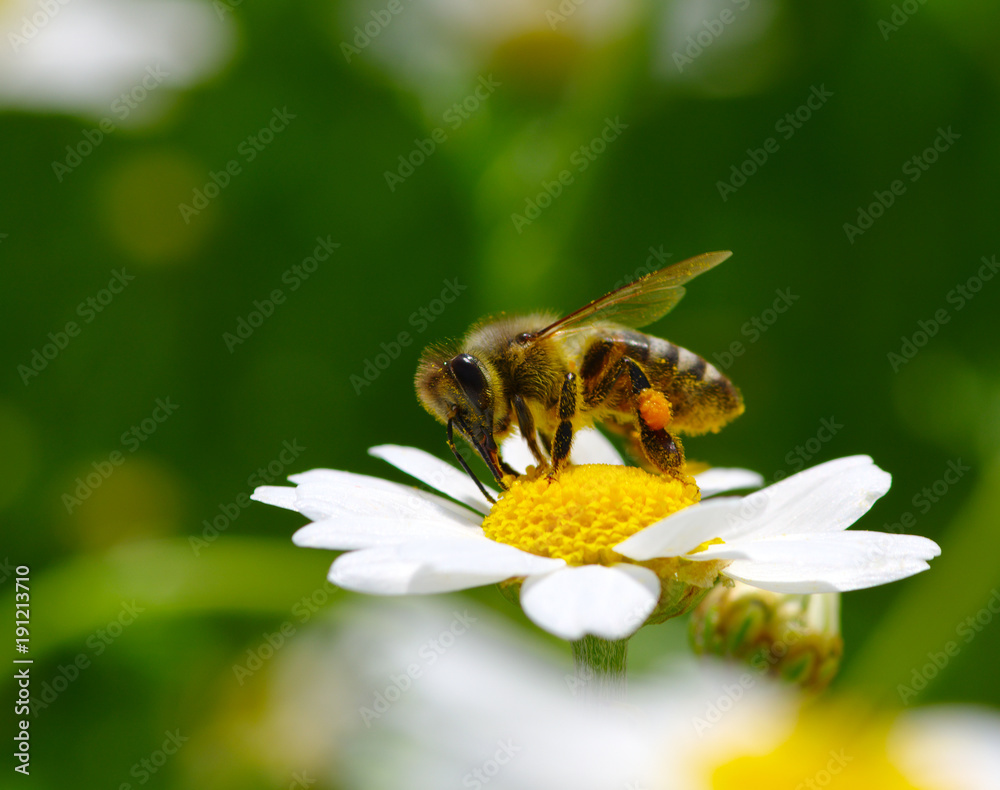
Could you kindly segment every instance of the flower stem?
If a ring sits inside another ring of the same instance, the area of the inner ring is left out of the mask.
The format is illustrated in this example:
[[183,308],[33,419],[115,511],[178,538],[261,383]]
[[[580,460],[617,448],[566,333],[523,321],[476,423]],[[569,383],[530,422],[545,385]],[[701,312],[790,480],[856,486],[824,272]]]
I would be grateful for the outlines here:
[[571,644],[575,663],[578,687],[582,689],[584,697],[591,703],[604,704],[624,699],[626,687],[627,639],[609,641],[589,635]]

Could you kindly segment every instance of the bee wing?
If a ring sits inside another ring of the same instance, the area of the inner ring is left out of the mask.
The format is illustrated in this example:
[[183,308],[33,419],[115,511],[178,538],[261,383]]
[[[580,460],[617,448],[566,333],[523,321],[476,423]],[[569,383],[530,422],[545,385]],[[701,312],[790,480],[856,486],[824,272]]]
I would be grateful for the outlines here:
[[538,337],[549,337],[557,333],[568,332],[597,321],[608,321],[634,328],[639,328],[654,322],[668,313],[681,299],[685,292],[683,284],[727,259],[732,254],[729,250],[701,254],[647,275],[591,302],[540,331]]

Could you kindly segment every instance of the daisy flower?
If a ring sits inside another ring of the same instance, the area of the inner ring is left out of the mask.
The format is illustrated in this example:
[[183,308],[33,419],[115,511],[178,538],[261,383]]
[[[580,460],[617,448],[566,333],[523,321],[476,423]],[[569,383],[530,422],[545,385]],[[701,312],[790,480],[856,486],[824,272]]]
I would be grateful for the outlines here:
[[[993,708],[952,705],[895,710],[874,708],[860,699],[840,695],[812,701],[747,669],[738,672],[707,662],[675,661],[632,684],[627,705],[595,707],[580,704],[578,683],[560,663],[518,644],[518,635],[478,610],[476,627],[428,667],[381,717],[352,736],[344,774],[339,777],[346,787],[403,786],[413,789],[453,787],[529,790],[567,786],[578,790],[811,790],[834,787],[855,790],[989,790],[996,787],[1000,764],[1000,716]],[[448,610],[402,608],[380,614],[379,630],[357,619],[338,637],[345,642],[361,643],[367,649],[353,651],[358,702],[364,704],[374,688],[384,688],[387,670],[413,661],[413,647],[448,620]]]
[[[627,638],[644,624],[685,613],[722,578],[777,592],[802,593],[845,591],[883,584],[921,572],[940,551],[935,543],[923,537],[847,530],[890,487],[890,477],[866,456],[846,457],[803,471],[746,497],[700,498],[761,483],[760,477],[746,470],[712,469],[693,479],[679,480],[624,466],[609,442],[595,431],[580,431],[575,441],[574,463],[555,480],[527,475],[517,478],[492,508],[469,478],[446,462],[419,449],[390,445],[375,447],[369,452],[438,491],[442,496],[374,477],[321,468],[289,477],[296,487],[258,487],[252,498],[298,512],[312,521],[292,537],[298,546],[345,551],[331,566],[329,581],[348,590],[383,595],[442,593],[497,583],[519,592],[520,606],[535,624],[561,638],[574,641],[590,636],[609,641]],[[514,459],[514,448],[505,444],[504,455]]]

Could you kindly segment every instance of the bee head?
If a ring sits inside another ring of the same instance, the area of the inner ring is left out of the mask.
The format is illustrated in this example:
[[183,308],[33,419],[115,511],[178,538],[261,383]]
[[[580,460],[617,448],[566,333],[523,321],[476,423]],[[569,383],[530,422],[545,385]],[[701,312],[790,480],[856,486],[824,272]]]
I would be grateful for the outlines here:
[[417,394],[423,406],[430,414],[443,423],[453,419],[462,433],[471,434],[492,433],[493,426],[494,390],[492,371],[479,358],[467,353],[451,353],[442,349],[431,348],[425,352],[419,364],[415,382]]
[[453,354],[445,350],[432,348],[425,352],[419,364],[415,382],[418,397],[426,410],[439,421],[455,428],[475,447],[498,479],[502,476],[497,459],[498,452],[494,437],[494,409],[497,377],[488,365],[472,354],[462,352]]

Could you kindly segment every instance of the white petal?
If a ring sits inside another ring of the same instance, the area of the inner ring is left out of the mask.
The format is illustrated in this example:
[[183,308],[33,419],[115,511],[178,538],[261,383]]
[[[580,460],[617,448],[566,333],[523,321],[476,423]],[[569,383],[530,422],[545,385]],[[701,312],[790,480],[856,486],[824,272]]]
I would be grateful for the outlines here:
[[[466,524],[479,524],[482,518],[468,509],[434,494],[379,478],[336,470],[317,469],[291,476],[291,480],[298,483],[294,508],[314,521],[334,515],[355,514],[361,516],[439,519],[443,518]],[[264,492],[264,495],[275,498],[272,492]]]
[[738,552],[748,559],[737,559],[722,572],[725,576],[771,591],[797,594],[854,590],[875,586],[910,576],[929,568],[926,561],[940,554],[940,548],[931,540],[917,536],[858,531],[812,534],[751,540],[747,539],[711,548],[688,557],[695,561],[728,558]]
[[729,531],[730,538],[748,535],[763,537],[786,534],[834,532],[846,529],[868,511],[877,499],[887,492],[891,483],[891,476],[876,466],[869,456],[851,456],[819,465],[745,497],[740,522]]
[[[611,442],[599,431],[593,428],[584,428],[575,432],[570,457],[571,462],[577,465],[592,464],[623,465],[624,461]],[[516,425],[501,445],[501,454],[504,460],[522,475],[529,465],[538,465],[538,461],[532,455]]]
[[[382,445],[370,448],[369,453],[390,463],[402,471],[431,486],[442,493],[482,513],[489,512],[490,506],[476,485],[465,472],[457,469],[441,459],[417,448],[389,445]],[[498,493],[487,486],[487,490],[495,499]]]
[[740,468],[729,468],[713,467],[695,476],[695,479],[703,499],[725,492],[740,489],[759,488],[765,482],[763,476],[756,472]]
[[705,541],[720,538],[726,541],[725,546],[717,546],[690,558],[699,560],[746,558],[745,550],[732,544],[737,540],[789,534],[810,534],[842,531],[859,519],[888,488],[891,478],[866,456],[854,456],[820,465],[746,497],[707,500],[678,512],[637,533],[614,548],[624,555],[637,560],[684,555]]
[[611,567],[592,565],[569,567],[541,577],[528,578],[522,586],[520,600],[525,614],[540,627],[566,640],[577,640],[588,634],[607,639],[619,639],[629,636],[639,628],[656,606],[660,593],[659,579],[650,569],[634,565],[620,564]]
[[444,520],[465,525],[472,524],[479,525],[483,519],[481,515],[435,494],[411,487],[402,487],[395,491],[380,491],[353,486],[349,487],[325,484],[303,484],[297,488],[298,502],[318,507],[324,504],[330,515],[346,515],[364,517],[409,518],[431,520]]
[[633,559],[641,561],[662,557],[676,557],[684,555],[706,541],[720,537],[724,539],[733,525],[737,523],[743,500],[739,498],[721,498],[698,503],[683,509],[640,531],[614,547],[615,551]]
[[256,501],[290,510],[297,510],[296,503],[296,489],[293,487],[281,486],[260,486],[255,489],[250,498]]
[[390,491],[409,491],[410,487],[381,478],[372,476],[338,470],[318,468],[290,475],[288,479],[295,484],[316,483],[334,483],[344,485],[353,485],[377,490]]
[[572,462],[577,465],[591,464],[624,465],[623,459],[609,439],[596,429],[592,428],[583,428],[574,434],[570,458]]
[[342,517],[336,516],[311,523],[300,529],[294,534],[292,540],[298,546],[321,549],[348,550],[411,542],[418,539],[483,538],[482,528],[470,526],[461,526],[449,521],[435,521],[423,519]]
[[343,588],[361,592],[389,595],[433,593],[455,591],[497,582],[510,578],[550,572],[566,566],[563,560],[540,557],[484,538],[476,539],[424,540],[361,550],[344,554],[333,563],[329,575],[330,581]]
[[508,436],[501,442],[500,453],[503,460],[520,474],[524,473],[529,465],[538,465],[537,461],[532,455],[527,445],[516,426],[514,426]]
[[910,711],[902,715],[894,726],[889,738],[889,748],[892,759],[915,785],[953,790],[989,790],[996,789],[1000,775],[1000,716],[989,708],[972,706],[940,705]]

